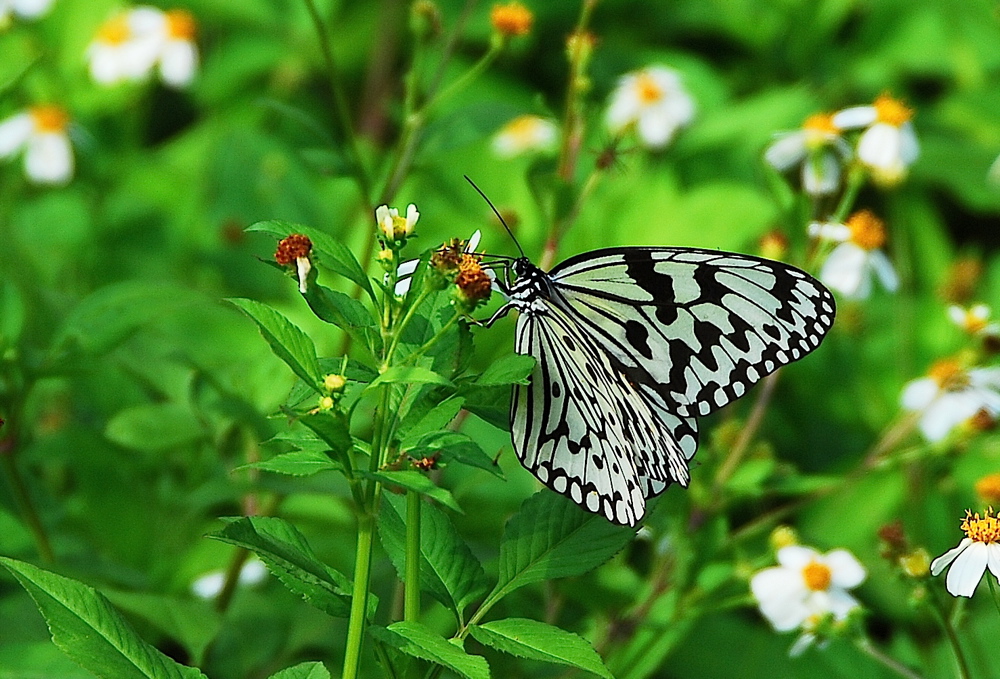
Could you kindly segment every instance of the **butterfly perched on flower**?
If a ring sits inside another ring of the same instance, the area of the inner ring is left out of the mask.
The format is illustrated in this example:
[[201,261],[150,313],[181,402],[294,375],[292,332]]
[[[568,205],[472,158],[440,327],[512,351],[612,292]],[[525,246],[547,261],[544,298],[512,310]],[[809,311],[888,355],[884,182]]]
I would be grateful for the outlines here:
[[815,349],[833,324],[836,304],[830,292],[813,277],[787,264],[742,254],[694,248],[619,247],[586,252],[565,260],[546,273],[523,256],[506,261],[504,279],[495,281],[508,300],[489,322],[517,309],[515,352],[535,357],[536,365],[527,385],[514,386],[510,419],[514,450],[523,465],[543,483],[585,509],[618,524],[634,526],[644,517],[647,500],[674,482],[688,486],[690,461],[698,444],[697,417],[707,415],[743,395],[753,383]]

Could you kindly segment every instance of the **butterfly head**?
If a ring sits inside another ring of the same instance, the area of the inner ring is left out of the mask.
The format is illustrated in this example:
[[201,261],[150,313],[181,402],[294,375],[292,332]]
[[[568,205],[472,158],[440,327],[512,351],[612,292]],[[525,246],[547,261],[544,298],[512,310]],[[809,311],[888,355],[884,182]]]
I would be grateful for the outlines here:
[[541,297],[547,298],[551,297],[551,281],[548,274],[535,265],[527,257],[521,257],[514,260],[511,264],[511,270],[514,275],[514,280],[510,290],[510,296],[516,307],[522,307]]

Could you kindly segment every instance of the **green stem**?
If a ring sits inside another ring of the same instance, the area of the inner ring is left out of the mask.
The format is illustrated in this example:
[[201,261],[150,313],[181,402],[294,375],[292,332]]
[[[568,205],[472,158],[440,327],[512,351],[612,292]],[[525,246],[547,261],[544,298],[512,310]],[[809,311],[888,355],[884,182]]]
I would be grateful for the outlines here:
[[342,675],[343,679],[357,679],[366,619],[373,540],[374,516],[365,511],[358,518],[357,550],[354,573],[354,581],[343,671]]
[[864,184],[866,176],[864,170],[857,165],[849,171],[848,184],[831,218],[834,223],[843,223],[856,202],[857,197],[860,190]]
[[421,112],[425,117],[445,101],[464,89],[479,77],[487,69],[503,50],[505,41],[501,39],[494,39],[491,43],[489,48],[478,61],[456,80],[442,90],[422,107]]
[[[21,516],[26,521],[34,539],[41,560],[46,563],[53,563],[55,559],[51,544],[44,526],[29,493],[26,485],[17,468],[14,458],[15,451],[11,442],[12,449],[0,452],[0,457],[3,461],[3,466]],[[0,440],[0,445],[4,444],[4,440]]]
[[392,340],[386,354],[386,363],[389,363],[399,345],[400,339],[404,330],[412,319],[420,305],[434,292],[430,290],[426,290],[420,293],[420,294],[407,311],[403,318],[398,322],[393,330],[393,335]]
[[405,364],[422,355],[443,337],[446,332],[463,316],[457,311],[442,327],[433,337],[415,351],[405,357],[402,364]]
[[420,543],[420,508],[421,499],[419,493],[411,490],[407,493],[405,576],[404,621],[415,621],[419,618],[420,608],[420,566],[421,562]]
[[961,679],[970,679],[970,674],[966,657],[962,648],[955,628],[945,611],[945,608],[940,599],[941,596],[936,589],[930,588],[934,593],[931,603],[931,608],[943,630],[951,646],[957,662],[957,676]]
[[872,644],[870,640],[864,638],[856,640],[855,644],[857,648],[891,671],[906,679],[923,679],[923,677],[910,669],[895,659],[885,653]]
[[991,572],[987,572],[985,575],[992,597],[995,606],[997,609],[999,615],[1000,613],[1000,599],[997,592],[996,586],[993,581],[993,576]]
[[330,33],[326,24],[316,5],[315,0],[304,0],[315,28],[320,44],[334,101],[333,114],[334,124],[343,140],[349,155],[355,180],[364,203],[368,208],[372,209],[372,186],[361,155],[350,114],[346,96],[344,92],[332,48]]

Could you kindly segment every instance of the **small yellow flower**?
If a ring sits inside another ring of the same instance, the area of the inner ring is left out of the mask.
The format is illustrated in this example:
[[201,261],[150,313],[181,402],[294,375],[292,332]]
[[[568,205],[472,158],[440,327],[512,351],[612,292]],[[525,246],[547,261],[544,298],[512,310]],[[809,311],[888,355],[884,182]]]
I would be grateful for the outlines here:
[[904,574],[915,579],[924,578],[929,574],[931,561],[930,556],[926,549],[922,548],[918,548],[912,552],[904,555],[899,558],[899,565]]
[[324,396],[319,399],[318,411],[328,411],[334,408],[335,402],[333,398],[329,396]]
[[326,390],[332,394],[344,392],[343,391],[346,385],[346,381],[343,375],[335,374],[327,374],[324,378],[323,385]]
[[534,17],[530,10],[520,3],[516,2],[494,5],[491,11],[490,18],[492,26],[500,35],[507,37],[522,36],[530,32]]
[[770,546],[776,552],[785,547],[798,544],[798,536],[794,528],[786,525],[780,525],[771,532],[769,539]]
[[375,213],[377,225],[380,234],[387,244],[400,242],[412,235],[420,215],[415,205],[411,203],[407,208],[406,217],[401,216],[396,208],[390,208],[384,205],[377,208]]

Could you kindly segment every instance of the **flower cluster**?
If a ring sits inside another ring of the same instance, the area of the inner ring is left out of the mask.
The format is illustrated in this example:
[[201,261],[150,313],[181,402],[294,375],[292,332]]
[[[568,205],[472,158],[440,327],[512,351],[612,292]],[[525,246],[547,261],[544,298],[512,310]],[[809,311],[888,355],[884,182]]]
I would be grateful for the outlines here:
[[902,391],[901,402],[904,409],[919,413],[919,428],[928,441],[937,442],[946,438],[957,426],[968,422],[976,428],[983,428],[994,420],[1000,412],[1000,367],[969,368],[961,357],[938,360],[930,368],[927,375],[909,382]]
[[413,203],[408,205],[405,217],[400,215],[398,210],[384,205],[377,208],[375,214],[379,237],[387,247],[399,249],[406,239],[413,235],[415,227],[420,215]]
[[87,51],[91,76],[98,84],[107,85],[145,79],[158,67],[160,76],[165,83],[173,87],[184,87],[192,82],[198,63],[198,52],[194,40],[196,26],[191,14],[183,10],[163,11],[154,7],[140,6],[115,15],[102,25]]
[[[468,243],[459,239],[453,239],[450,243],[446,243],[433,254],[430,261],[431,268],[441,280],[455,284],[454,299],[461,309],[467,313],[488,300],[491,294],[493,282],[491,271],[482,267],[481,256],[475,253],[471,238]],[[478,244],[479,231],[473,237]]]

